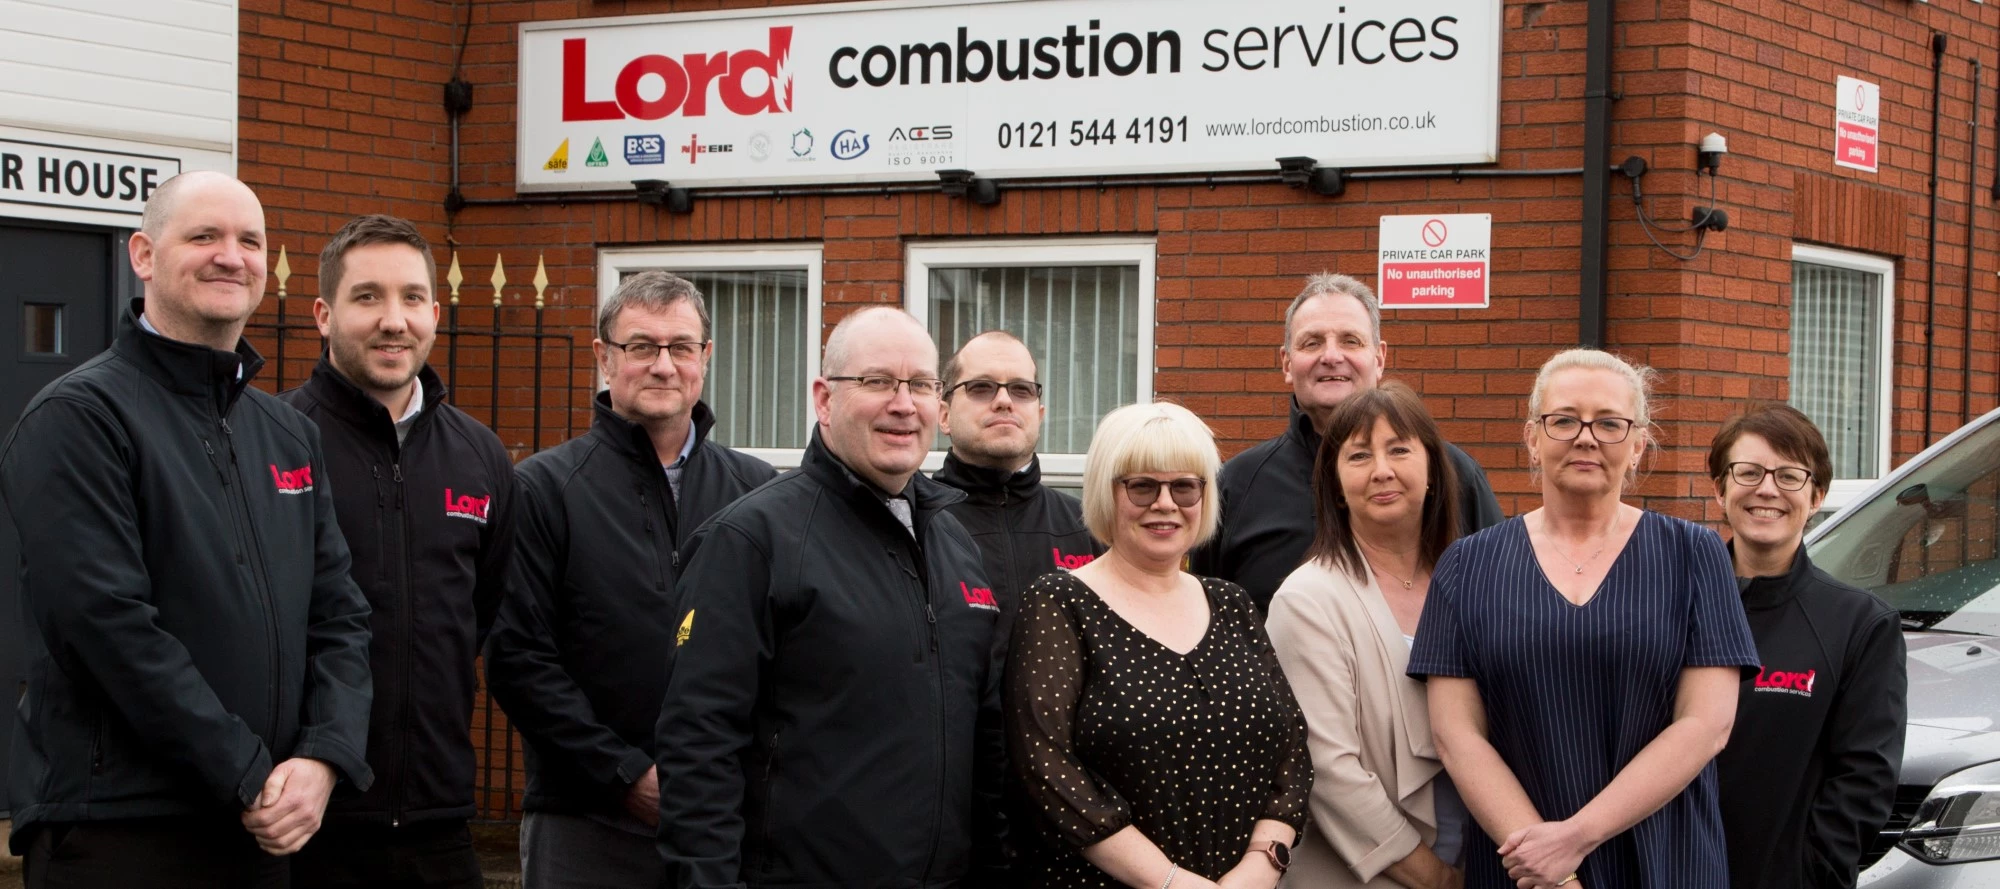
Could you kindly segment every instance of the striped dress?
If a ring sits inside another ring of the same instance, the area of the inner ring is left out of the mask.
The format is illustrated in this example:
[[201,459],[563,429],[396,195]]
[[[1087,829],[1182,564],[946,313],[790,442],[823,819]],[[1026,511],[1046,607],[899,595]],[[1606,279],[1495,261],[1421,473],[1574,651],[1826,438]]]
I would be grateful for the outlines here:
[[[1489,740],[1511,768],[1544,820],[1569,818],[1600,792],[1628,762],[1670,724],[1680,673],[1689,666],[1755,667],[1759,661],[1735,585],[1729,556],[1715,532],[1689,522],[1646,511],[1593,598],[1580,606],[1569,603],[1549,582],[1537,562],[1524,520],[1519,517],[1452,544],[1436,568],[1407,672],[1413,677],[1448,676],[1476,679],[1486,710]],[[1728,882],[1715,772],[1711,762],[1686,789],[1652,815],[1587,855],[1578,871],[1585,889],[1726,889]],[[1495,842],[1474,824],[1469,826],[1464,852],[1468,889],[1512,889]]]

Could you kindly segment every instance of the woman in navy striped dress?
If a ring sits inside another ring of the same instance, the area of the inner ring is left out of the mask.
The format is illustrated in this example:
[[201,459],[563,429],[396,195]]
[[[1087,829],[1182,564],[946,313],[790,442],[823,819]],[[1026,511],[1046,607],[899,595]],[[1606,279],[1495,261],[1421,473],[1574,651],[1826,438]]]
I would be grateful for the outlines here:
[[1648,375],[1610,354],[1580,348],[1556,355],[1537,374],[1524,435],[1543,494],[1542,508],[1454,543],[1436,567],[1408,671],[1428,679],[1434,744],[1481,831],[1467,831],[1465,885],[1497,889],[1724,889],[1729,885],[1712,760],[1728,739],[1742,670],[1758,663],[1724,546],[1714,532],[1692,523],[1629,507],[1620,500],[1649,441]]

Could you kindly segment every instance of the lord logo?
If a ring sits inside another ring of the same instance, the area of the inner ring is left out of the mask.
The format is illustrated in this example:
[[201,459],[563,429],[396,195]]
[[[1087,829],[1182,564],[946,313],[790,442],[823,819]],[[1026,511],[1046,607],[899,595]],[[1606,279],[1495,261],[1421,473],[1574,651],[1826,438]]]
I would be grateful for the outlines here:
[[1056,567],[1067,570],[1073,570],[1094,561],[1095,555],[1089,553],[1073,555],[1067,555],[1061,552],[1059,548],[1052,548],[1053,562]]
[[1816,679],[1816,670],[1801,672],[1774,671],[1760,665],[1760,671],[1754,681],[1753,692],[1765,692],[1786,693],[1808,697],[1812,696],[1814,683]]
[[444,493],[445,516],[472,520],[480,524],[487,524],[492,495],[461,494],[457,496],[451,488],[445,488]]
[[274,464],[269,465],[277,492],[286,495],[297,495],[311,492],[313,488],[311,469],[310,464],[291,470],[281,470]]
[[1000,610],[990,588],[972,588],[962,581],[961,588],[965,602],[972,607],[996,612]]

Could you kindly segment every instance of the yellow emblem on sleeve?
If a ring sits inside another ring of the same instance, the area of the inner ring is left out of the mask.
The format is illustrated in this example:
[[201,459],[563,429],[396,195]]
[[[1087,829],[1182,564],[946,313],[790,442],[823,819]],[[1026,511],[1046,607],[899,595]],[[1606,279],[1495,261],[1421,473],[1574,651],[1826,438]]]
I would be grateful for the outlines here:
[[695,613],[691,609],[680,624],[676,634],[676,647],[683,645],[687,642],[691,634]]

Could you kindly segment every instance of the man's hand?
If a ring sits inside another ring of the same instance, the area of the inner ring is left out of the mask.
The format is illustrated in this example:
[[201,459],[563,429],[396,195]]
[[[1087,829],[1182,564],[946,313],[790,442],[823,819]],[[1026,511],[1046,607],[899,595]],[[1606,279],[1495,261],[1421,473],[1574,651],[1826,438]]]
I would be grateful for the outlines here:
[[268,854],[282,856],[297,852],[318,831],[335,782],[333,770],[324,762],[307,758],[292,758],[279,763],[271,772],[255,805],[241,814],[242,824],[255,838],[260,848]]
[[649,767],[647,772],[630,787],[624,801],[627,812],[649,827],[657,828],[659,819],[659,789],[657,775],[657,766]]
[[[1514,832],[1499,848],[1503,866],[1521,889],[1551,889],[1577,870],[1591,846],[1583,831],[1568,821],[1540,822]],[[1571,880],[1563,889],[1577,886],[1577,881]]]

